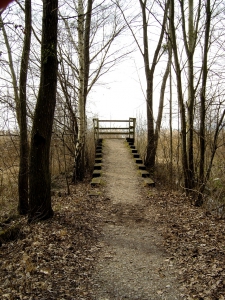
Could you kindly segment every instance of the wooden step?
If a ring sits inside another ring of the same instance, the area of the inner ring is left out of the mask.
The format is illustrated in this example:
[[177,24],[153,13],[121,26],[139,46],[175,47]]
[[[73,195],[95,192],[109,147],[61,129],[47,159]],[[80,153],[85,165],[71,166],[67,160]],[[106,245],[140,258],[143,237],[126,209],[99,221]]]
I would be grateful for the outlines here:
[[143,163],[142,159],[138,158],[139,159],[135,159],[135,162],[138,164],[143,164]]
[[131,150],[132,149],[135,149],[135,146],[134,145],[130,145]]
[[99,170],[94,170],[92,175],[94,179],[95,176],[96,177],[100,177],[101,175],[101,171]]
[[92,191],[89,191],[88,195],[91,197],[95,196],[93,197],[98,197],[100,194],[100,192],[95,190],[91,190]]
[[135,158],[140,158],[140,155],[138,153],[134,153],[133,156]]
[[144,185],[146,186],[150,186],[155,187],[155,182],[150,178],[144,178]]
[[100,185],[101,181],[99,177],[94,177],[96,178],[92,178],[91,185],[91,186],[95,186]]
[[98,150],[102,150],[102,146],[97,146],[96,148],[96,152]]
[[102,158],[95,158],[95,163],[102,163]]
[[145,178],[150,176],[149,172],[145,170],[141,170],[140,172],[142,177],[144,177]]
[[94,166],[94,170],[101,170],[102,166],[102,163],[95,163]]
[[96,154],[99,153],[97,154],[101,153],[100,154],[102,153],[102,149],[96,149]]
[[102,154],[100,153],[96,153],[95,158],[102,158]]
[[139,170],[146,170],[146,166],[143,164],[139,164],[138,166]]
[[126,138],[126,141],[129,143],[130,142],[134,143],[134,138]]
[[131,152],[134,153],[138,153],[137,149],[132,149]]

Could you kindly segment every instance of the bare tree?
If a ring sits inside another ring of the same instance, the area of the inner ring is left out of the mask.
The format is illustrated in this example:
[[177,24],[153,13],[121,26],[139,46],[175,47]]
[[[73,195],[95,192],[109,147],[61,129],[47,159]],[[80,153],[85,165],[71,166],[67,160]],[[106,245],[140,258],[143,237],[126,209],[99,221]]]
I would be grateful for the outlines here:
[[43,0],[43,7],[42,34],[41,63],[41,74],[38,98],[35,110],[32,129],[31,138],[30,163],[30,173],[29,180],[30,184],[29,195],[29,222],[49,218],[53,216],[53,212],[51,204],[51,177],[49,167],[50,144],[51,140],[53,120],[56,101],[57,75],[57,69],[58,65],[57,56],[57,34],[58,12],[58,0]]
[[26,91],[28,71],[28,66],[30,50],[31,36],[31,0],[26,0],[24,9],[25,17],[23,48],[21,59],[20,72],[19,78],[17,81],[16,71],[15,71],[12,53],[8,37],[4,24],[2,17],[0,19],[2,29],[5,43],[7,49],[9,65],[14,93],[14,96],[16,104],[16,111],[17,119],[20,131],[20,159],[19,172],[18,185],[19,197],[18,210],[21,215],[27,214],[28,210],[28,156],[29,152],[28,148],[27,127],[27,95]]
[[[211,39],[214,31],[218,30],[219,36],[221,28],[216,27],[218,23],[217,19],[212,27],[211,24],[217,17],[221,11],[220,3],[208,1],[205,2],[199,1],[196,7],[193,6],[193,1],[189,0],[185,9],[183,0],[180,4],[182,33],[182,42],[187,56],[184,59],[184,54],[179,55],[179,46],[177,42],[177,34],[178,28],[175,27],[175,1],[171,0],[170,19],[171,33],[170,35],[173,52],[176,77],[177,93],[180,112],[181,128],[182,162],[184,181],[184,187],[187,194],[192,196],[195,205],[199,206],[203,204],[203,192],[209,177],[212,166],[212,162],[216,152],[219,133],[221,131],[224,114],[223,104],[219,100],[220,94],[216,92],[217,86],[223,83],[222,77],[219,73],[215,75],[215,70],[211,71],[212,65],[216,66],[217,54],[216,57],[212,48],[219,52],[221,47],[216,49],[214,45],[216,40]],[[212,108],[213,104],[216,108],[216,120],[213,131],[214,131],[210,159],[206,164],[206,118]],[[193,60],[196,54],[197,57],[197,48],[202,49],[201,56],[202,64]],[[200,124],[199,129],[199,138],[194,145],[194,134],[198,132],[198,124]],[[215,76],[217,83],[211,86],[210,91],[207,93],[210,80],[215,80]],[[200,163],[196,159],[194,164],[194,157],[198,159],[198,151],[194,152],[195,145],[196,149],[200,149]],[[196,101],[198,92],[200,96],[200,103]],[[187,86],[187,101],[185,100],[186,94],[184,91]],[[209,63],[209,55],[211,49],[211,63]],[[185,28],[188,22],[188,34]],[[186,10],[188,10],[188,16],[184,15]],[[186,65],[187,61],[187,74],[185,73]],[[187,81],[183,80],[186,76]],[[199,91],[200,81],[201,86]]]
[[[73,180],[77,177],[82,180],[85,174],[86,162],[86,143],[85,138],[87,129],[86,110],[87,99],[90,91],[103,75],[108,71],[121,59],[125,56],[127,51],[122,51],[118,49],[112,51],[113,44],[115,40],[124,29],[124,25],[119,18],[116,6],[110,2],[95,2],[93,7],[93,1],[89,0],[88,1],[80,0],[74,3],[74,14],[77,15],[77,23],[74,22],[73,17],[68,17],[66,7],[60,11],[60,17],[64,24],[69,44],[65,41],[63,46],[59,45],[59,49],[61,60],[61,66],[59,72],[60,81],[64,87],[64,92],[66,87],[70,90],[73,84],[74,91],[73,96],[76,100],[77,106],[71,107],[74,111],[73,115],[76,120],[76,137],[75,164]],[[65,73],[69,74],[66,79],[64,75]],[[65,33],[61,38],[64,39]],[[67,85],[64,81],[67,80]]]
[[19,197],[19,201],[18,210],[20,214],[28,214],[28,164],[29,148],[28,144],[27,121],[27,95],[26,90],[28,71],[29,55],[30,51],[31,37],[31,0],[25,0],[25,34],[23,50],[21,61],[20,73],[19,94],[20,95],[19,100],[19,108],[20,114],[19,112],[20,120],[19,118],[20,132],[20,158],[19,177],[18,181]]
[[[151,18],[155,19],[154,13],[152,12],[153,6],[146,0],[139,0],[140,5],[141,9],[142,27],[142,41],[143,47],[141,47],[141,42],[138,38],[133,29],[131,23],[127,19],[123,10],[118,1],[117,0],[117,4],[120,9],[126,23],[131,32],[143,58],[144,64],[146,83],[146,93],[147,115],[147,145],[145,163],[152,173],[154,172],[156,151],[158,140],[158,134],[160,129],[162,116],[164,96],[163,93],[161,96],[157,121],[156,130],[155,129],[155,121],[153,113],[153,105],[154,77],[155,71],[157,64],[165,49],[162,46],[163,41],[166,27],[167,20],[167,16],[169,5],[169,1],[165,1],[164,6],[160,3],[158,3],[159,7],[163,12],[162,20],[160,21],[156,18],[156,23],[159,23],[160,28],[159,31],[159,37],[154,46],[155,46],[152,61],[150,61],[150,56],[149,35],[149,28],[148,23]],[[165,87],[168,76],[168,66],[167,64],[165,75],[163,81],[162,88],[162,92]]]

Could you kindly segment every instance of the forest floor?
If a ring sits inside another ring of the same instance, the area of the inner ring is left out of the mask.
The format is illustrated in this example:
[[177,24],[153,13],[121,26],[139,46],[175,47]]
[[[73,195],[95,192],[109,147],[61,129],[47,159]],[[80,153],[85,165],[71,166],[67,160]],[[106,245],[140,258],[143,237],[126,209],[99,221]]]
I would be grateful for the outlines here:
[[0,211],[0,231],[12,227],[16,228],[13,235],[8,237],[8,241],[2,240],[0,250],[0,299],[73,299],[77,300],[146,299],[188,299],[221,300],[225,299],[225,220],[218,218],[203,208],[194,208],[185,196],[177,192],[170,191],[157,182],[156,188],[144,187],[127,147],[122,141],[112,142],[114,146],[107,141],[104,145],[104,152],[102,184],[96,196],[91,196],[92,189],[88,181],[70,187],[70,196],[66,192],[66,187],[62,178],[55,182],[53,201],[54,217],[47,221],[28,225],[26,218],[8,217],[8,211]]

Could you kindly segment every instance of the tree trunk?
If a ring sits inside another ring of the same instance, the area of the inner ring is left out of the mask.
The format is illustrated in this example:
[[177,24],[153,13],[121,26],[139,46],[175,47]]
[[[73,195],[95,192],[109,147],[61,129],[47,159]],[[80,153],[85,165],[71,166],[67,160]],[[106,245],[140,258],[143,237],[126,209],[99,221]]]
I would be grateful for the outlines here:
[[[93,0],[88,0],[87,9],[86,15],[84,13],[83,0],[78,0],[78,39],[79,71],[79,116],[80,120],[78,136],[77,155],[75,155],[76,159],[76,173],[80,180],[83,180],[85,173],[85,147],[86,141],[85,143],[86,131],[86,103],[88,91],[89,68],[90,64],[89,53],[90,44],[89,46],[90,31],[92,10],[92,6]],[[83,17],[86,16],[86,19]]]
[[20,117],[20,112],[19,97],[18,88],[17,79],[14,67],[12,53],[8,38],[2,18],[0,13],[0,25],[2,29],[5,43],[7,50],[8,58],[9,62],[9,66],[11,75],[13,88],[15,101],[16,105],[16,115],[18,124],[20,127],[20,121],[19,123]]
[[154,172],[155,164],[156,147],[155,140],[154,120],[153,109],[153,81],[155,69],[159,55],[164,35],[165,30],[165,26],[167,18],[167,13],[169,5],[168,6],[169,1],[166,2],[165,7],[163,22],[159,39],[153,58],[151,67],[150,69],[149,57],[148,34],[148,25],[146,13],[146,5],[147,5],[146,1],[139,0],[142,12],[143,41],[144,49],[142,54],[143,56],[145,68],[145,72],[147,87],[146,92],[147,114],[147,148],[146,153],[145,164],[149,169],[152,174]]
[[163,76],[160,93],[160,98],[159,102],[158,115],[156,123],[155,136],[155,147],[157,150],[159,137],[161,126],[161,124],[163,112],[164,102],[166,86],[167,81],[170,71],[172,60],[172,52],[171,47],[169,44],[168,53],[168,60],[166,69]]
[[206,87],[208,71],[208,65],[207,63],[208,59],[209,39],[210,31],[211,17],[210,4],[210,0],[207,0],[206,7],[205,37],[204,44],[203,60],[202,71],[202,83],[200,95],[200,138],[199,136],[200,144],[200,154],[199,177],[199,188],[197,200],[195,201],[195,205],[200,207],[203,203],[203,194],[205,187],[205,179],[206,181],[205,174],[205,133],[206,103]]
[[19,119],[20,129],[20,161],[18,183],[19,197],[18,210],[19,214],[23,215],[28,213],[28,158],[29,152],[27,130],[27,115],[26,108],[27,110],[26,103],[26,90],[28,67],[31,38],[31,0],[25,0],[25,34],[23,50],[21,62],[19,92],[20,92],[19,101],[19,106],[20,114],[19,112],[20,121]]
[[175,68],[177,83],[177,93],[179,106],[181,123],[181,140],[182,150],[181,148],[182,154],[182,165],[184,176],[184,187],[186,191],[187,194],[189,190],[190,175],[188,165],[187,145],[186,142],[186,118],[184,102],[183,97],[182,86],[181,71],[179,61],[177,48],[176,35],[174,23],[174,0],[170,0],[170,25],[171,43],[173,51],[174,57]]
[[31,139],[30,164],[30,170],[29,211],[29,222],[49,218],[53,216],[53,212],[51,204],[51,176],[49,167],[50,147],[52,129],[56,99],[57,75],[57,33],[58,11],[58,0],[44,0],[43,3],[42,39],[41,58],[41,74],[39,92],[36,106],[34,116]]

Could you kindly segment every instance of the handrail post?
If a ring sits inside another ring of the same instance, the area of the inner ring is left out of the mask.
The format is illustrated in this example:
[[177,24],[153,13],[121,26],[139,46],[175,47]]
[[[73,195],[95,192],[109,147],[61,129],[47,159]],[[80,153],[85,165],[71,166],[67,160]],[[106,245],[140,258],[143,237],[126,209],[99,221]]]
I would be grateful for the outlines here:
[[99,138],[99,123],[98,118],[94,118],[93,121],[94,132],[94,136],[95,140],[98,140]]
[[134,141],[135,139],[135,132],[136,122],[136,118],[129,118],[129,137],[130,139],[132,134]]
[[99,140],[99,119],[97,117],[97,140]]
[[133,137],[135,141],[135,139],[136,125],[136,118],[133,118]]

